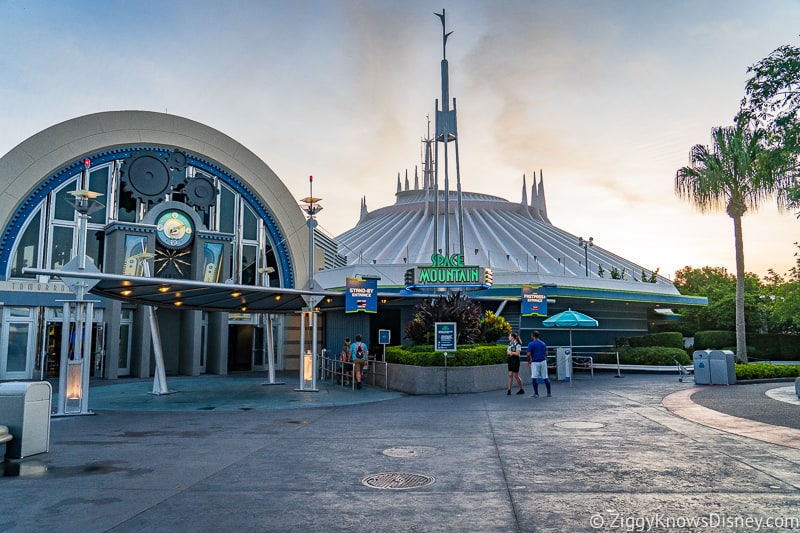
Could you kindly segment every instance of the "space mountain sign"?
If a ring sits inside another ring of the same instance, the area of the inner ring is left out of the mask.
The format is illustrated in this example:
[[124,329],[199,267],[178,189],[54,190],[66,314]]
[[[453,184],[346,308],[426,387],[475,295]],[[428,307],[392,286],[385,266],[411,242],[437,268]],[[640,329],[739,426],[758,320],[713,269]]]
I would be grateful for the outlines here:
[[492,286],[492,273],[490,269],[478,266],[464,264],[463,254],[455,254],[448,256],[440,254],[432,254],[430,266],[418,266],[407,270],[405,274],[405,285],[408,290],[421,290],[435,288],[487,289]]

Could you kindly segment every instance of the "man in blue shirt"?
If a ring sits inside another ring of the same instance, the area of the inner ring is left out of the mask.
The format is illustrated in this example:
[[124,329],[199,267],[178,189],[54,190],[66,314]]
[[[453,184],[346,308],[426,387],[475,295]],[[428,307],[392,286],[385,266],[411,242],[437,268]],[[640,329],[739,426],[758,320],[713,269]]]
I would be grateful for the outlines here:
[[533,331],[531,336],[532,340],[528,345],[527,351],[528,363],[531,370],[532,383],[534,390],[533,398],[538,398],[538,379],[543,379],[547,390],[547,396],[551,398],[551,383],[549,379],[547,365],[547,346],[543,341],[539,339],[539,331]]

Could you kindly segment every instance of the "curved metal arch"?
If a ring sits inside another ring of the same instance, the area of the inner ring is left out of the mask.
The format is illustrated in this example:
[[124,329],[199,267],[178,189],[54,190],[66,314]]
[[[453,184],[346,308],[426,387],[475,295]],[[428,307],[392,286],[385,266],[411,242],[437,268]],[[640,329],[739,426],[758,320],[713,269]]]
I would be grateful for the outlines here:
[[[97,151],[81,157],[61,168],[41,181],[25,199],[10,217],[10,221],[0,236],[0,270],[3,274],[3,279],[7,278],[8,266],[13,249],[13,245],[19,237],[28,219],[51,192],[81,173],[84,167],[84,159],[89,159],[94,166],[130,157],[137,151],[145,149],[162,152],[167,155],[180,148],[148,145],[131,145],[110,149]],[[195,154],[182,150],[188,155],[190,164],[217,177],[240,194],[262,219],[271,239],[275,258],[281,270],[282,277],[286,287],[294,287],[295,283],[294,269],[287,243],[287,239],[283,234],[274,217],[254,191],[242,180],[223,168]]]

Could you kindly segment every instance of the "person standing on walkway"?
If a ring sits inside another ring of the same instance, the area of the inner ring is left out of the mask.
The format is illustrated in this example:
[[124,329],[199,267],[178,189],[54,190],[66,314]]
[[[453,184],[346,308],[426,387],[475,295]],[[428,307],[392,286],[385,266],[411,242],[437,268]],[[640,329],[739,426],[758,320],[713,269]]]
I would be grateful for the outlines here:
[[518,383],[519,389],[518,394],[524,394],[523,383],[519,375],[520,364],[521,344],[519,336],[515,333],[511,332],[508,338],[509,342],[507,351],[508,363],[508,376],[507,395],[510,395],[514,380]]
[[528,345],[527,352],[528,364],[531,369],[532,384],[534,389],[533,397],[538,399],[538,379],[543,379],[547,390],[547,396],[551,398],[551,383],[549,379],[547,365],[547,346],[543,341],[539,339],[539,331],[533,331],[531,336],[532,340]]
[[352,374],[351,369],[352,365],[351,360],[351,353],[350,348],[351,344],[351,340],[348,336],[344,341],[344,342],[340,356],[342,375],[342,385],[350,385],[351,375]]
[[366,344],[361,341],[361,335],[356,335],[356,342],[353,343],[350,348],[352,361],[354,366],[354,371],[356,382],[356,388],[361,390],[362,386],[361,380],[362,378],[362,369],[368,366],[368,350]]

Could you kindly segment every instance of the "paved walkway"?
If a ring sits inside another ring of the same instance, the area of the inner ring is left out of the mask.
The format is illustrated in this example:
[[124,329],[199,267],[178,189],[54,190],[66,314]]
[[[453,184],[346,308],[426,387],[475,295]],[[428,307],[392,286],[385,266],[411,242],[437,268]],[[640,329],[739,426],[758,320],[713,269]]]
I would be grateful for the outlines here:
[[260,375],[168,379],[172,395],[151,397],[152,381],[129,380],[90,388],[90,406],[97,415],[52,419],[50,452],[0,464],[0,531],[515,531],[793,531],[800,531],[800,452],[791,438],[779,443],[758,440],[765,431],[741,435],[735,423],[718,430],[712,420],[737,415],[707,408],[702,403],[755,404],[753,411],[736,418],[763,425],[763,411],[780,411],[790,418],[761,428],[781,428],[796,437],[800,430],[790,426],[800,417],[800,406],[772,399],[763,393],[784,383],[705,388],[678,382],[676,376],[598,374],[569,383],[554,383],[553,398],[507,395],[504,390],[479,394],[411,397],[370,387],[355,391],[320,383],[320,392],[294,392],[296,377],[281,385],[264,385]]

